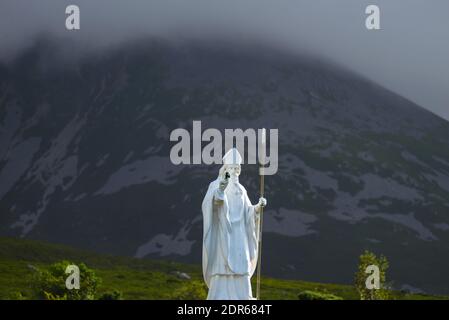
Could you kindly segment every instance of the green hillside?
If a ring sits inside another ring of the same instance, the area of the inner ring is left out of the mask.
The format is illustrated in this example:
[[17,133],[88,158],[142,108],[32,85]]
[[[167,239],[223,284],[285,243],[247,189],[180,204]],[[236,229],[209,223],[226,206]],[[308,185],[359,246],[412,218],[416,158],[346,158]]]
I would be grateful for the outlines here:
[[[202,277],[201,266],[176,263],[169,261],[141,259],[104,255],[97,254],[65,246],[37,241],[11,238],[0,238],[0,299],[12,299],[20,293],[26,298],[31,298],[31,280],[36,268],[47,268],[50,264],[63,260],[67,260],[77,263],[84,263],[96,273],[102,280],[98,288],[99,294],[119,290],[122,294],[124,299],[177,299],[197,297],[190,294],[192,290],[203,296],[206,292]],[[314,283],[294,280],[282,280],[263,277],[261,288],[261,295],[263,299],[298,299],[298,294],[307,290],[335,295],[344,299],[358,299],[357,293],[351,285]],[[440,299],[444,297],[410,294],[394,292],[395,299]],[[179,272],[188,274],[192,279],[184,279],[179,276]]]

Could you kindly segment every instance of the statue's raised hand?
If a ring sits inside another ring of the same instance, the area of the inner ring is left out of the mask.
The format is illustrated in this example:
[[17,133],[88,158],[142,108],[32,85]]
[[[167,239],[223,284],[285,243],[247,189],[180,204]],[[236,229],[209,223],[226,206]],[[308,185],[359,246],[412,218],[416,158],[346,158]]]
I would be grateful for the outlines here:
[[222,177],[219,183],[219,189],[222,191],[224,191],[228,185],[230,176],[228,172],[226,172],[224,176],[225,177]]

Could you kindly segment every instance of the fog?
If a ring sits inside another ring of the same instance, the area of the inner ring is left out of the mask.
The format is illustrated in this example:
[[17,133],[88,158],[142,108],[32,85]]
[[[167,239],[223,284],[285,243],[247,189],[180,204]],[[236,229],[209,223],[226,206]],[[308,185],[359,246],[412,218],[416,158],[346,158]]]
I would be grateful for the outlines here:
[[[433,112],[449,120],[449,0],[422,1],[418,0],[378,0],[374,1],[356,0],[220,0],[122,0],[41,0],[37,1],[21,0],[0,0],[0,60],[7,64],[24,49],[32,45],[37,36],[53,36],[63,43],[80,46],[79,52],[105,50],[111,45],[119,45],[126,41],[152,36],[169,39],[238,39],[242,41],[256,41],[294,52],[306,52],[328,58],[373,80],[385,87],[400,94]],[[78,5],[81,12],[81,30],[69,31],[65,28],[65,7],[70,4]],[[365,7],[373,3],[380,7],[380,30],[367,30],[365,26]]]

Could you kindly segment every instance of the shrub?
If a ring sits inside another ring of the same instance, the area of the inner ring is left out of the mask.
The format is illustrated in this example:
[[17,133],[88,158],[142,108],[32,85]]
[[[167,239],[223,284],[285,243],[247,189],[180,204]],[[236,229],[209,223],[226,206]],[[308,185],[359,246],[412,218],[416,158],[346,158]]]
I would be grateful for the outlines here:
[[[359,258],[359,262],[358,269],[355,275],[355,288],[359,294],[361,300],[386,300],[390,298],[390,295],[386,283],[386,271],[389,266],[387,259],[383,256],[378,257],[373,253],[366,250]],[[366,282],[369,275],[366,271],[366,268],[370,265],[376,265],[379,269],[379,279],[380,289],[367,289]]]
[[123,296],[121,291],[117,290],[113,290],[113,291],[103,293],[98,299],[99,300],[122,300]]
[[96,276],[94,271],[90,269],[83,263],[77,264],[80,271],[80,289],[67,289],[66,284],[66,280],[69,275],[65,273],[66,269],[68,265],[73,265],[74,263],[67,261],[62,261],[53,264],[46,269],[45,270],[37,269],[32,280],[32,289],[34,294],[34,298],[38,299],[53,300],[92,300],[95,296],[97,287],[101,280]]
[[174,290],[174,291],[171,298],[175,300],[205,300],[207,296],[207,291],[205,286],[204,283],[196,281],[189,281],[183,283],[180,288]]
[[17,291],[10,294],[9,299],[12,300],[26,300],[26,296],[21,292]]

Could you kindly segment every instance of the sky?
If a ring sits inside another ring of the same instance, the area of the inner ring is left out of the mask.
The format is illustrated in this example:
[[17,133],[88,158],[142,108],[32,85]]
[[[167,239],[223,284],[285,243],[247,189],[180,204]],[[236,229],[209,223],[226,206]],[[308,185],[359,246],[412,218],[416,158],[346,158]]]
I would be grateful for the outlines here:
[[[63,42],[80,44],[80,51],[91,51],[106,50],[111,45],[119,45],[127,41],[148,36],[171,39],[197,39],[206,38],[257,41],[293,52],[306,52],[330,59],[413,101],[419,105],[449,120],[449,0],[443,0],[216,0],[34,0],[0,0],[0,61],[8,63],[22,50],[30,46],[38,35],[51,35]],[[69,31],[65,28],[65,7],[71,4],[79,5],[81,30]],[[380,30],[367,30],[365,26],[365,8],[372,4],[380,7]]]

